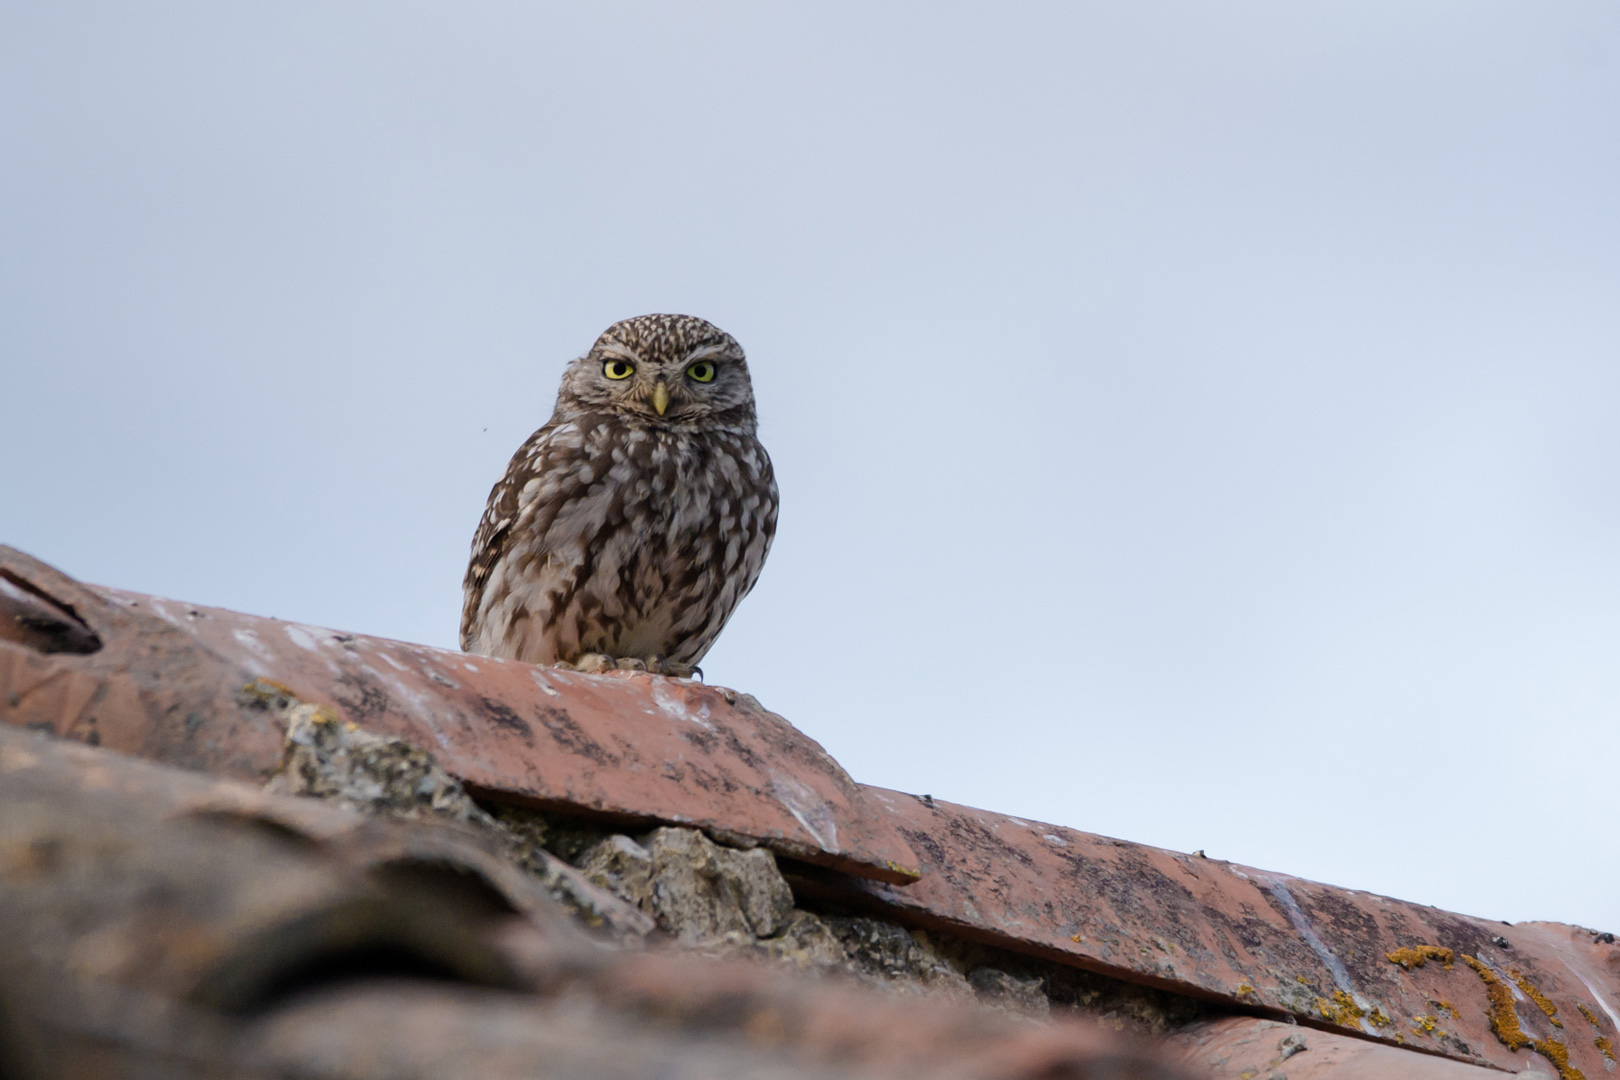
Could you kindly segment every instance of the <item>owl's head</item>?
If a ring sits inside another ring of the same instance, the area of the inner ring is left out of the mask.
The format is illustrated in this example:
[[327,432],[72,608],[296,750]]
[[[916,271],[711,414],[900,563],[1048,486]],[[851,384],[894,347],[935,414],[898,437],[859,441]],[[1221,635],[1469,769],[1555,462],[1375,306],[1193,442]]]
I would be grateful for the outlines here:
[[651,314],[623,320],[605,330],[588,353],[573,362],[564,375],[558,406],[611,411],[656,426],[740,426],[752,432],[755,417],[752,389],[743,350],[732,337],[705,320],[687,315]]

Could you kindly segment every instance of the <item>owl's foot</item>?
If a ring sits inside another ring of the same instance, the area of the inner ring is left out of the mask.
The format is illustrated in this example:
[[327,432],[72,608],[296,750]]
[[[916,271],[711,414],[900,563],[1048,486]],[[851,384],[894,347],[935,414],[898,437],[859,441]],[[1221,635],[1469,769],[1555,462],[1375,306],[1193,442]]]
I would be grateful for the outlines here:
[[590,674],[599,674],[614,670],[617,666],[617,662],[613,657],[599,653],[585,653],[572,662],[559,660],[553,665],[559,668]]
[[572,663],[563,662],[556,665],[585,673],[598,674],[614,670],[641,671],[681,678],[702,677],[701,669],[695,665],[680,663],[660,656],[644,657],[625,657],[617,658],[601,653],[586,653]]
[[689,679],[696,678],[702,680],[702,669],[696,665],[682,663],[662,658],[654,658],[657,662],[657,666],[653,666],[653,661],[648,661],[648,670],[676,678]]

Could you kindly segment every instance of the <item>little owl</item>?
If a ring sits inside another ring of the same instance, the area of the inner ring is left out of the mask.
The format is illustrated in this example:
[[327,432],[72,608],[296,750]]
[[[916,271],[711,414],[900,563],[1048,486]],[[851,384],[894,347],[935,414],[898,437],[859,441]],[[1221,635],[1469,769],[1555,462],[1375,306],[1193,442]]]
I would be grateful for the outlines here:
[[564,373],[553,417],[519,448],[493,490],[472,544],[460,634],[462,648],[470,653],[595,670],[621,666],[690,676],[762,569],[776,527],[778,499],[770,458],[756,438],[755,406],[744,352],[732,337],[700,318],[655,313],[615,323]]

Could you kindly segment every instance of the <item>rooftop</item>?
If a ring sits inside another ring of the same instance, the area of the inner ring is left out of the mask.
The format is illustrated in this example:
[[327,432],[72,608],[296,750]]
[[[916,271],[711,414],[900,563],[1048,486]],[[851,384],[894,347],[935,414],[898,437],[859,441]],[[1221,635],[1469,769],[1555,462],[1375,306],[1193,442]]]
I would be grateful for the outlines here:
[[651,1076],[667,1060],[693,1075],[791,1075],[1457,1077],[1504,1071],[1569,1078],[1612,1073],[1620,1018],[1620,950],[1611,934],[1555,923],[1506,924],[858,783],[814,742],[744,692],[641,673],[577,674],[312,627],[82,584],[19,552],[0,547],[0,720],[36,734],[0,731],[1,886],[0,1075],[57,1076],[110,1047],[127,1062],[171,1061],[201,1076],[226,1065],[246,1075],[533,1075],[538,1061],[568,1061],[568,1076]]

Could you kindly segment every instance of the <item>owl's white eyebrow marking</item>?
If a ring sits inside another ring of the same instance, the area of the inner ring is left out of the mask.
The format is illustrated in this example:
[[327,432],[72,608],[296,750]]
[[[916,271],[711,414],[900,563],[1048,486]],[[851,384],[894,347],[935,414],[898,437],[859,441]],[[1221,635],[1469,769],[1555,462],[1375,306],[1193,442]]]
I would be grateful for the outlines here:
[[605,355],[631,360],[637,363],[642,363],[643,359],[636,351],[616,341],[603,342],[599,347],[601,352]]
[[682,364],[689,364],[697,360],[720,354],[726,351],[726,346],[722,344],[711,344],[698,347],[691,351],[686,357]]

